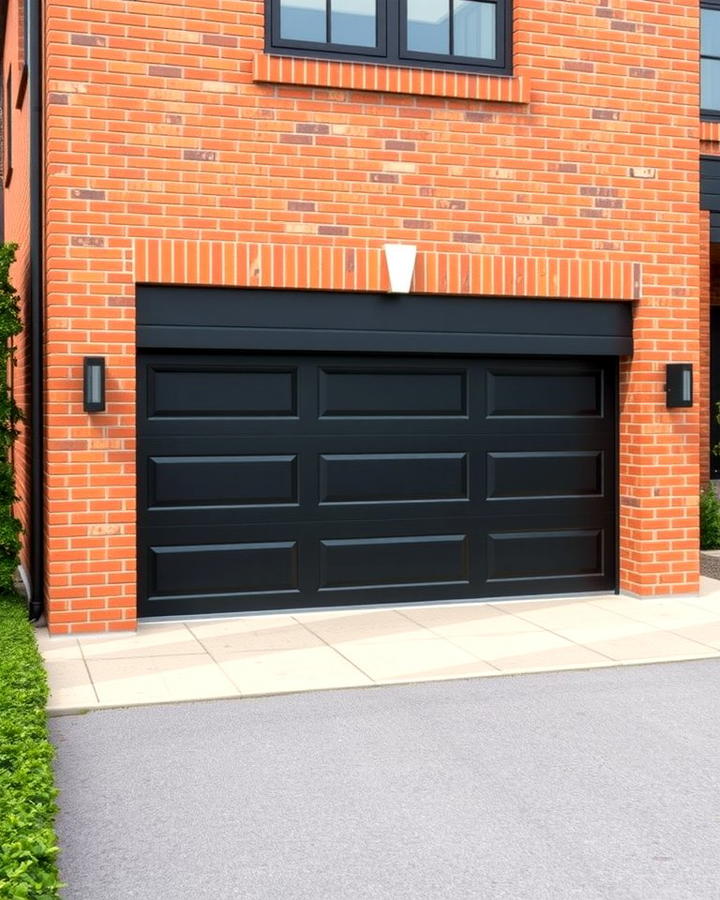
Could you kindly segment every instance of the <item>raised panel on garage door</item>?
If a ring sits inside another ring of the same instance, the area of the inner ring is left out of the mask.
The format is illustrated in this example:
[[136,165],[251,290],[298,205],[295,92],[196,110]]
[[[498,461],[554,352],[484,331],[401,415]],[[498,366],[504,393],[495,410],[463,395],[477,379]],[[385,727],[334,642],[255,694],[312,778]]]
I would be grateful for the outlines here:
[[139,586],[141,615],[149,616],[454,599],[613,589],[615,574],[615,365],[608,360],[473,358],[312,354],[187,353],[145,351],[139,356],[138,395]]

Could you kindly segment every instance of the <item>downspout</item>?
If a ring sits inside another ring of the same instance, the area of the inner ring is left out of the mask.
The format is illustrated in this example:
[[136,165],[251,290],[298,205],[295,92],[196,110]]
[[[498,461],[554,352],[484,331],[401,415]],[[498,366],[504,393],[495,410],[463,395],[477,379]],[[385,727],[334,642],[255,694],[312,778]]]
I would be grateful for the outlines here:
[[26,27],[28,31],[28,86],[30,106],[30,254],[31,283],[29,337],[31,362],[30,383],[30,446],[31,468],[30,511],[30,568],[31,594],[29,604],[30,620],[38,621],[45,611],[44,478],[44,227],[43,86],[42,37],[43,33],[42,0],[28,0]]

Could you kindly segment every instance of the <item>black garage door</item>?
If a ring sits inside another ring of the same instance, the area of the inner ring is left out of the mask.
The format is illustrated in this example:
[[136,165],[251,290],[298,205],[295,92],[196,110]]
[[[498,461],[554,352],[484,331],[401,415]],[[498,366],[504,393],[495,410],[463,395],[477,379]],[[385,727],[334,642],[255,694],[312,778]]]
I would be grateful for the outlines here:
[[575,358],[454,357],[145,350],[139,352],[139,583],[141,616],[170,615],[602,590],[615,589],[615,360],[595,357]]

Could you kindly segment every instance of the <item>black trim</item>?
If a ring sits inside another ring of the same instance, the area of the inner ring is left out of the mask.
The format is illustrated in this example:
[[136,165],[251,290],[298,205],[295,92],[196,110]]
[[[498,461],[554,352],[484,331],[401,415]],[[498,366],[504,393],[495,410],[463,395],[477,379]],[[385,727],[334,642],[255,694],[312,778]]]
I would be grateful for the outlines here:
[[[708,120],[720,120],[720,109],[705,109],[701,108],[700,113],[701,118]],[[717,0],[705,0],[700,5],[701,12],[704,9],[720,12],[720,2]],[[701,54],[700,52],[700,62],[704,59],[720,61],[720,52],[716,55]],[[701,68],[701,77],[700,90],[702,96],[702,65]]]
[[720,212],[711,212],[710,217],[710,240],[714,243],[720,243]]
[[700,157],[700,208],[710,211],[710,241],[715,242],[720,242],[720,157],[704,155]]
[[448,354],[536,354],[625,356],[632,352],[632,316],[630,303],[504,298],[474,298],[451,296],[389,296],[385,294],[333,293],[139,285],[137,289],[137,346],[154,348]]
[[40,620],[45,607],[44,486],[44,359],[43,354],[44,332],[44,264],[43,241],[44,228],[43,133],[42,129],[43,105],[42,70],[42,0],[32,0],[28,5],[27,32],[29,36],[28,47],[28,61],[30,104],[30,141],[31,287],[29,332],[31,361],[30,408],[31,493],[30,502],[31,533],[30,538],[31,573],[31,593],[29,612],[31,620]]
[[377,45],[373,48],[331,44],[327,25],[327,42],[296,41],[284,40],[280,37],[280,0],[265,0],[266,41],[265,48],[267,53],[323,59],[352,60],[402,67],[456,70],[503,75],[512,74],[512,27],[512,0],[488,0],[496,5],[496,59],[479,61],[474,58],[415,53],[404,50],[405,42],[404,18],[400,14],[400,2],[403,12],[406,8],[406,0],[377,0]]

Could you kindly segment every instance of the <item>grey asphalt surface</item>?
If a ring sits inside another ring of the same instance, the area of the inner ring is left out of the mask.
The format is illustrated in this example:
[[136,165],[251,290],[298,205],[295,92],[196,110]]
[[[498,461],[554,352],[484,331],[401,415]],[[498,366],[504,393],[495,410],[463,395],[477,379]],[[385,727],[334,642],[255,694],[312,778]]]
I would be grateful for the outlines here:
[[485,679],[104,711],[51,719],[61,808],[58,824],[65,897],[82,900],[242,898],[512,898],[516,900],[625,898],[720,898],[720,661],[709,661]]

